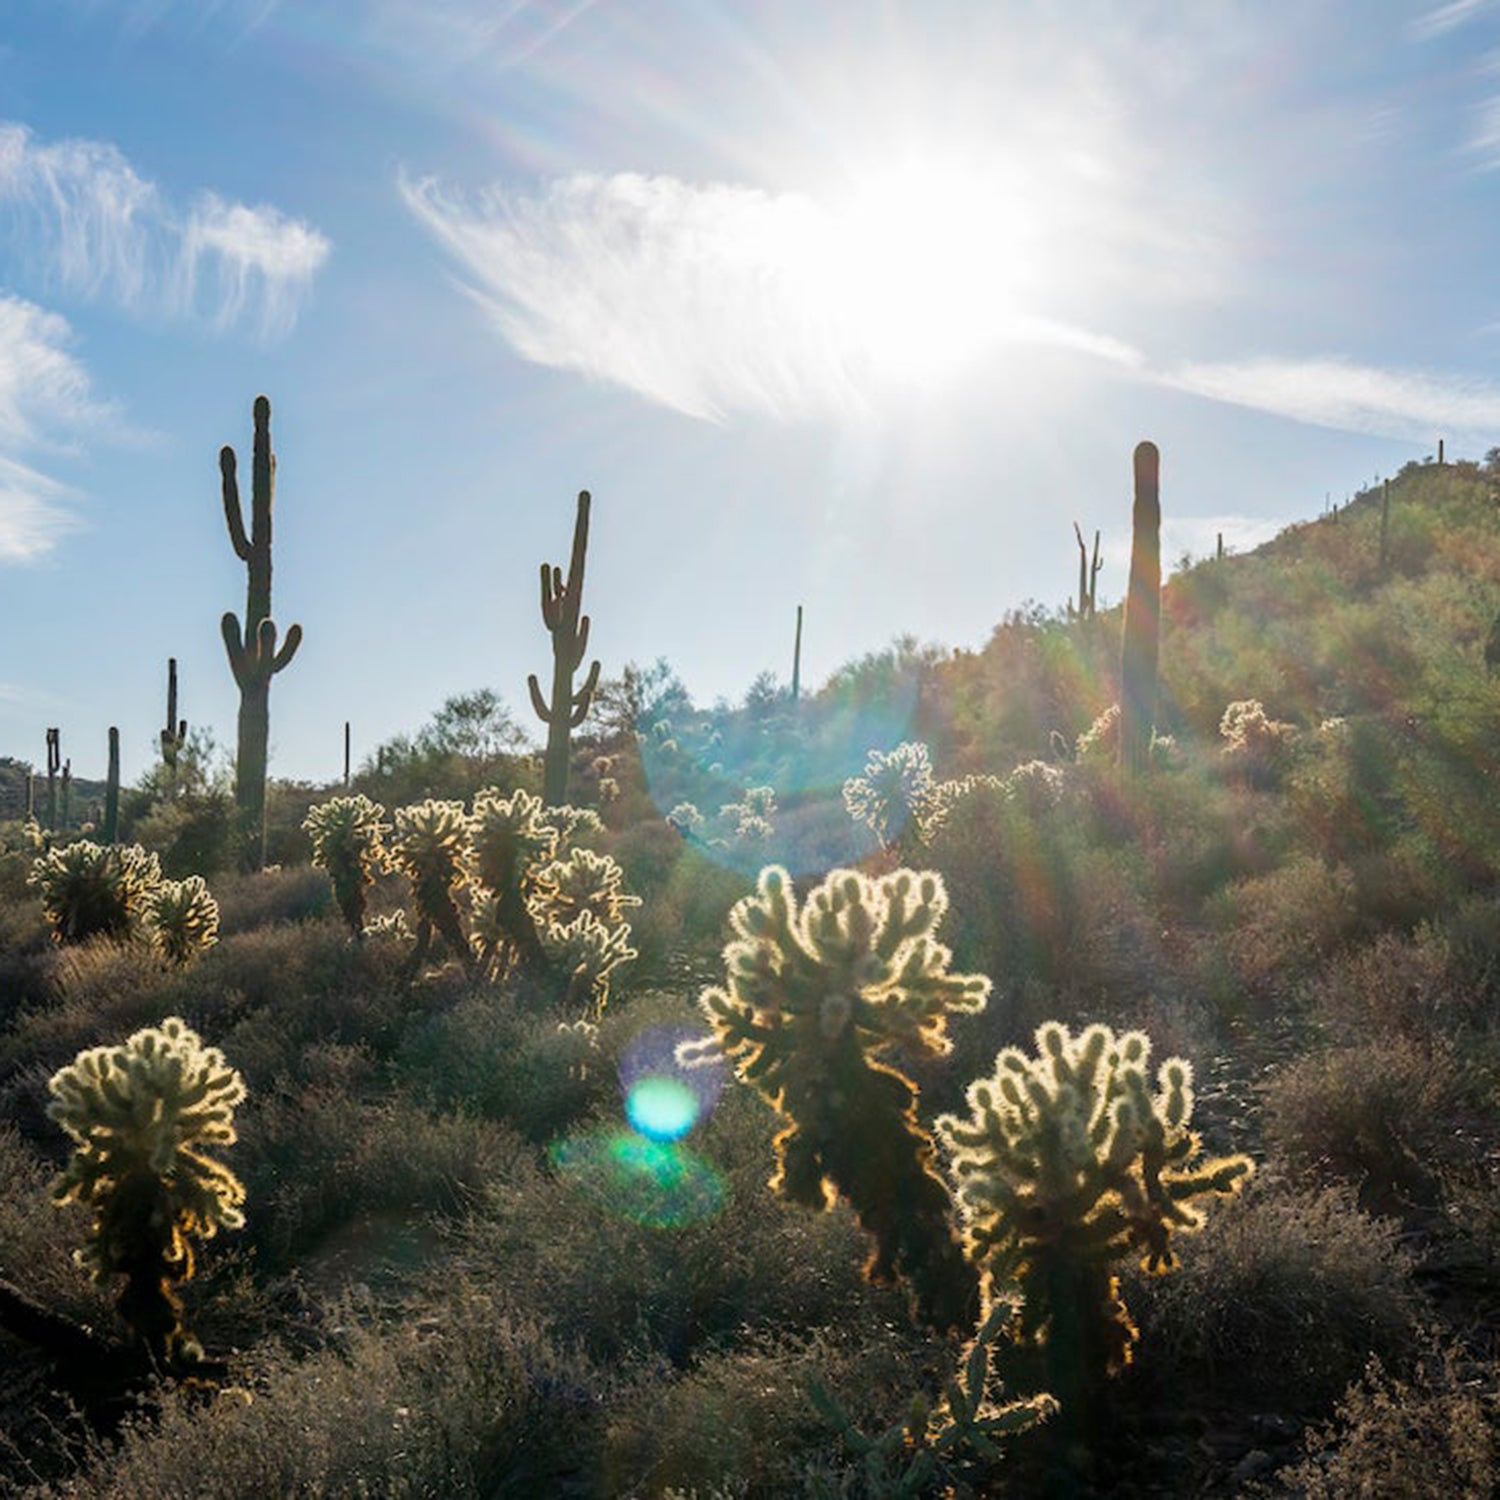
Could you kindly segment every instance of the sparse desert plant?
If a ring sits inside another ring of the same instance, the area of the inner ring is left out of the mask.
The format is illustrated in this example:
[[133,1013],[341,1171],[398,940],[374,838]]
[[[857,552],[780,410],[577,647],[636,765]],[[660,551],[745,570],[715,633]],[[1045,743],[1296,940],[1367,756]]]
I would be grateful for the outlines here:
[[1036,1057],[1010,1047],[998,1054],[993,1074],[969,1085],[969,1117],[940,1116],[935,1128],[950,1153],[970,1256],[981,1269],[985,1316],[1007,1301],[1014,1303],[1011,1330],[1022,1371],[1029,1353],[1037,1359],[1025,1388],[1049,1390],[1062,1401],[1070,1428],[1081,1430],[1103,1377],[1119,1372],[1130,1360],[1137,1331],[1119,1294],[1116,1263],[1136,1251],[1150,1271],[1173,1266],[1172,1236],[1203,1225],[1202,1198],[1233,1193],[1254,1169],[1246,1156],[1200,1159],[1201,1139],[1188,1127],[1193,1105],[1191,1067],[1183,1058],[1170,1058],[1159,1067],[1154,1094],[1146,1075],[1151,1043],[1141,1031],[1115,1035],[1106,1025],[1093,1025],[1075,1037],[1057,1021],[1038,1027]]
[[1234,774],[1253,786],[1273,786],[1287,765],[1296,737],[1296,727],[1290,723],[1269,719],[1260,700],[1250,699],[1228,703],[1220,722],[1220,734],[1224,742],[1221,752],[1225,766]]
[[361,794],[336,797],[311,808],[301,826],[311,839],[313,864],[327,871],[339,909],[356,940],[363,936],[366,910],[365,891],[388,862],[382,839],[390,826],[384,822],[385,808]]
[[218,942],[219,907],[202,877],[194,875],[180,881],[164,880],[152,889],[145,901],[145,926],[154,947],[171,965],[185,965]]
[[53,1194],[59,1205],[76,1200],[94,1211],[88,1244],[78,1257],[102,1285],[118,1274],[127,1278],[117,1303],[122,1317],[167,1368],[192,1363],[201,1352],[180,1322],[182,1309],[172,1286],[193,1276],[192,1238],[209,1239],[219,1230],[242,1227],[245,1190],[236,1176],[205,1149],[235,1142],[233,1107],[246,1095],[243,1081],[217,1048],[207,1047],[181,1019],[174,1017],[134,1033],[122,1046],[87,1049],[50,1079],[50,1115],[75,1142],[75,1151]]
[[856,821],[872,829],[882,848],[909,847],[919,842],[931,806],[935,785],[928,746],[918,742],[903,742],[888,753],[870,750],[863,774],[845,781],[842,794],[845,807]]
[[454,896],[468,882],[473,829],[471,820],[460,802],[430,799],[396,811],[391,853],[394,865],[410,879],[417,918],[416,944],[410,962],[412,973],[426,960],[434,933],[440,934],[471,975],[474,970],[474,958]]
[[834,871],[798,906],[787,871],[773,865],[762,871],[756,893],[739,902],[729,917],[734,936],[723,952],[728,984],[704,990],[699,1003],[714,1032],[709,1043],[683,1048],[684,1059],[727,1053],[741,1077],[788,1120],[773,1142],[778,1164],[771,1187],[789,1200],[822,1211],[842,1193],[876,1242],[866,1272],[875,1280],[900,1279],[910,1287],[919,1315],[938,1328],[973,1328],[978,1286],[949,1222],[950,1194],[934,1167],[934,1142],[916,1118],[917,1088],[880,1054],[897,1045],[909,1054],[934,1058],[947,1053],[946,1016],[982,1010],[991,985],[985,976],[950,973],[951,953],[934,938],[948,903],[940,876],[901,870],[876,881],[849,870]]
[[79,942],[101,935],[123,940],[135,935],[145,914],[147,897],[162,878],[157,857],[136,845],[101,845],[82,839],[62,848],[50,850],[35,861],[27,884],[41,895],[46,916],[57,943]]

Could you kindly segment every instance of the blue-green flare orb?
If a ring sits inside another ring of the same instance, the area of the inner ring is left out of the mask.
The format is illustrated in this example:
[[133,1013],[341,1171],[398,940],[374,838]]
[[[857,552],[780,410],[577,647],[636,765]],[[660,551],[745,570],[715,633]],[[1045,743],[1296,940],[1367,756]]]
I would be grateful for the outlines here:
[[676,1228],[716,1216],[724,1206],[724,1182],[712,1166],[686,1149],[670,1142],[652,1140],[633,1132],[606,1130],[556,1141],[549,1150],[550,1160],[561,1177],[604,1210],[652,1228]]
[[684,1136],[697,1121],[700,1105],[697,1093],[679,1078],[655,1074],[638,1078],[629,1089],[625,1102],[627,1118],[636,1131],[654,1142],[673,1142]]

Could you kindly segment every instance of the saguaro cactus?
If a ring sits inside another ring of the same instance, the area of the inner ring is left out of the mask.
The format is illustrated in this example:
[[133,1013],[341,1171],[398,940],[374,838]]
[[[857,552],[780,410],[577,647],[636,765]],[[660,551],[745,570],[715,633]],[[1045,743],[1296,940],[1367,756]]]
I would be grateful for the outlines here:
[[800,675],[803,615],[803,607],[800,603],[797,607],[790,699],[795,704],[800,700]]
[[108,761],[105,806],[102,833],[103,842],[107,845],[117,842],[120,786],[120,752],[119,729],[112,725],[108,731]]
[[542,615],[553,642],[554,668],[550,703],[544,699],[535,673],[527,678],[534,711],[549,726],[544,766],[544,805],[557,807],[566,801],[571,729],[579,725],[587,714],[599,679],[600,663],[595,660],[582,687],[575,693],[572,681],[586,654],[590,624],[589,616],[580,614],[591,500],[588,490],[579,493],[570,564],[565,584],[559,569],[543,563],[540,570]]
[[1159,645],[1161,570],[1160,547],[1159,452],[1155,444],[1144,440],[1134,450],[1133,542],[1123,629],[1121,680],[1121,766],[1126,773],[1139,773],[1147,767],[1156,712]]
[[1075,520],[1073,524],[1079,551],[1079,582],[1077,612],[1079,619],[1092,618],[1096,613],[1097,576],[1103,565],[1100,553],[1101,533],[1095,530],[1091,565],[1081,528]]
[[57,777],[61,767],[60,728],[50,727],[46,731],[47,771],[47,825],[49,830],[57,828],[58,807]]
[[168,658],[168,684],[165,728],[159,733],[163,764],[170,772],[175,772],[178,755],[186,743],[187,727],[186,719],[177,720],[178,692],[176,658]]
[[220,624],[230,664],[241,695],[238,723],[236,770],[236,799],[239,827],[239,858],[242,869],[258,870],[264,862],[266,777],[269,733],[269,679],[291,661],[303,636],[300,624],[292,624],[279,651],[276,627],[271,617],[272,515],[275,462],[271,449],[269,399],[257,396],[253,409],[252,525],[246,535],[237,480],[235,451],[227,444],[220,453],[223,501],[227,525],[235,552],[247,564],[248,586],[244,627],[232,612],[226,612]]

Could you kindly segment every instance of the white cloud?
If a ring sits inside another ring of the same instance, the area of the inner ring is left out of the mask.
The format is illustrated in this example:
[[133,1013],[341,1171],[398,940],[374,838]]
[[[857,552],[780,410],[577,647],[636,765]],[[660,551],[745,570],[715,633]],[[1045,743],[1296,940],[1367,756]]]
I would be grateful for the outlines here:
[[1423,13],[1412,25],[1412,33],[1420,39],[1432,39],[1446,34],[1466,24],[1490,7],[1491,0],[1449,0]]
[[460,264],[469,289],[506,341],[525,359],[608,381],[690,415],[714,420],[730,412],[762,413],[788,419],[859,410],[904,361],[917,368],[1001,343],[1069,348],[1126,368],[1141,364],[1141,354],[1118,340],[1016,310],[1000,295],[987,303],[975,255],[961,244],[921,282],[903,279],[871,253],[870,242],[809,197],[724,184],[694,185],[667,176],[578,175],[555,181],[538,197],[492,189],[470,202],[446,197],[432,180],[399,183],[406,204]]
[[329,253],[329,242],[318,231],[267,206],[251,208],[206,193],[190,215],[182,231],[182,266],[180,281],[184,303],[194,306],[203,279],[215,285],[216,323],[223,328],[236,322],[249,304],[259,305],[261,329],[268,334],[290,332],[300,300]]
[[251,207],[206,194],[184,215],[111,144],[80,139],[43,144],[23,125],[0,122],[0,244],[9,247],[15,264],[34,280],[89,298],[106,297],[138,312],[163,310],[203,317],[222,328],[250,318],[264,335],[288,332],[313,276],[329,255],[329,241],[315,229],[268,206]]
[[86,371],[66,349],[72,334],[65,320],[26,301],[0,293],[0,561],[27,561],[48,550],[58,537],[75,524],[65,507],[66,488],[22,460],[23,453],[59,449],[61,434],[92,428],[116,415],[112,407],[93,400]]
[[1428,443],[1440,435],[1492,439],[1500,429],[1500,385],[1417,371],[1381,369],[1334,358],[1314,359],[1263,358],[1239,362],[1187,364],[1152,377],[1160,384],[1224,402],[1264,411],[1314,425]]

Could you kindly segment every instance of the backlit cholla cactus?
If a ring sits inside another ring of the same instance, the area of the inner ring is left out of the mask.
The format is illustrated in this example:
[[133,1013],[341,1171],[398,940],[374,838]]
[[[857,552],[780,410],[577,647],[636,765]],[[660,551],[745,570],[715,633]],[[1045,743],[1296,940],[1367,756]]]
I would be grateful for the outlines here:
[[1063,767],[1037,759],[1019,765],[1003,779],[1001,786],[1007,799],[1023,809],[1032,817],[1043,815],[1056,806],[1062,798],[1067,786],[1067,774]]
[[485,971],[492,976],[515,967],[539,969],[546,959],[531,909],[537,870],[553,860],[561,845],[557,815],[571,809],[545,809],[541,799],[519,788],[508,796],[491,787],[477,792],[474,801],[473,873],[475,884],[475,933]]
[[1253,784],[1272,783],[1287,763],[1297,733],[1295,725],[1269,719],[1260,700],[1251,699],[1228,703],[1220,722],[1220,733],[1224,741],[1222,752],[1226,766]]
[[217,943],[220,914],[218,904],[201,876],[193,875],[180,881],[164,880],[151,891],[146,900],[145,926],[154,947],[172,965],[185,965]]
[[542,930],[541,937],[549,968],[566,982],[565,1004],[573,1004],[586,998],[594,1014],[601,1012],[608,998],[609,976],[620,964],[636,957],[636,951],[628,946],[631,928],[626,924],[608,925],[585,908],[568,922],[549,921]]
[[242,1227],[245,1190],[235,1174],[207,1153],[207,1148],[234,1143],[233,1107],[246,1095],[243,1080],[216,1048],[208,1047],[176,1017],[134,1033],[123,1046],[88,1049],[51,1078],[49,1114],[75,1142],[75,1150],[53,1194],[59,1205],[76,1200],[94,1211],[89,1240],[78,1258],[102,1285],[118,1274],[128,1278],[117,1302],[121,1314],[160,1362],[169,1367],[190,1363],[201,1352],[181,1324],[181,1306],[172,1287],[193,1275],[192,1239],[210,1239],[218,1230]]
[[904,742],[888,753],[870,751],[863,775],[846,780],[843,789],[844,805],[855,821],[871,827],[883,849],[920,842],[923,826],[932,809],[934,782],[929,750],[919,742]]
[[312,841],[312,863],[327,872],[342,916],[356,941],[364,936],[366,911],[365,890],[390,861],[382,839],[391,827],[384,821],[385,807],[360,794],[335,797],[310,809],[302,825]]
[[971,1117],[941,1116],[935,1126],[951,1157],[970,1255],[982,1272],[986,1316],[1004,1300],[1015,1299],[1014,1339],[1018,1348],[1038,1354],[1043,1368],[1028,1375],[1079,1412],[1101,1379],[1128,1364],[1136,1332],[1119,1294],[1115,1264],[1135,1252],[1152,1272],[1171,1268],[1171,1235],[1201,1227],[1203,1198],[1235,1192],[1253,1169],[1246,1156],[1200,1159],[1201,1141],[1188,1125],[1193,1103],[1190,1064],[1172,1057],[1158,1069],[1155,1092],[1147,1081],[1150,1040],[1138,1031],[1116,1037],[1107,1026],[1093,1025],[1074,1038],[1059,1022],[1047,1022],[1038,1029],[1036,1058],[1010,1047],[998,1054],[993,1076],[973,1082],[967,1093]]
[[1111,704],[1097,717],[1086,731],[1078,737],[1076,744],[1076,756],[1079,761],[1106,762],[1112,763],[1117,761],[1120,753],[1120,708],[1118,704]]
[[552,861],[536,871],[532,907],[552,923],[565,923],[587,911],[609,928],[624,924],[626,909],[641,905],[640,898],[627,893],[622,886],[623,872],[613,857],[580,847],[569,850],[564,858]]
[[774,838],[774,821],[777,811],[774,789],[768,786],[746,788],[741,801],[723,804],[718,812],[723,846],[742,852],[762,848]]
[[59,849],[52,849],[34,861],[27,885],[39,892],[55,943],[75,942],[102,935],[118,939],[134,937],[144,917],[148,895],[162,881],[158,857],[137,845],[101,845],[82,839]]
[[474,970],[474,958],[454,896],[469,880],[473,826],[461,802],[432,799],[397,810],[390,851],[393,865],[410,879],[417,918],[416,942],[409,966],[414,974],[426,958],[435,932],[441,935],[472,976]]
[[705,817],[693,803],[685,801],[676,804],[666,816],[665,820],[686,839],[694,840],[701,839],[706,822]]
[[951,953],[934,938],[948,903],[940,876],[903,870],[873,881],[854,871],[836,870],[811,892],[800,911],[786,870],[773,866],[762,871],[756,891],[730,913],[734,937],[725,950],[727,986],[705,989],[699,1001],[715,1034],[707,1044],[683,1048],[683,1059],[727,1053],[741,1077],[789,1120],[774,1141],[778,1165],[770,1185],[791,1201],[822,1210],[841,1192],[876,1241],[866,1274],[907,1282],[922,1316],[937,1328],[972,1328],[977,1310],[977,1277],[965,1260],[949,1221],[950,1194],[934,1167],[934,1143],[916,1119],[917,1086],[879,1055],[892,1046],[930,1057],[947,1053],[946,1017],[980,1011],[991,987],[987,977],[950,973]]

